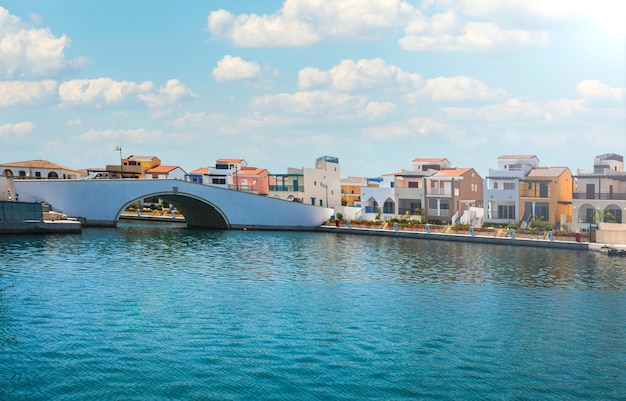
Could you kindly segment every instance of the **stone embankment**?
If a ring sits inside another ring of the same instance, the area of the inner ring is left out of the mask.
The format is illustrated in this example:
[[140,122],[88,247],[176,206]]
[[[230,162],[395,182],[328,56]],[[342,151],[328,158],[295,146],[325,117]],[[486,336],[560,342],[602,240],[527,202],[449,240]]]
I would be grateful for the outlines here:
[[563,235],[556,235],[551,232],[525,232],[511,231],[507,229],[490,229],[454,230],[449,226],[434,226],[422,225],[415,227],[401,227],[388,223],[363,225],[329,222],[318,229],[320,231],[347,234],[368,235],[433,240],[452,241],[503,245],[508,245],[534,247],[553,248],[588,251],[590,250],[604,252],[608,249],[626,249],[625,245],[602,244],[588,242],[589,238],[581,234]]

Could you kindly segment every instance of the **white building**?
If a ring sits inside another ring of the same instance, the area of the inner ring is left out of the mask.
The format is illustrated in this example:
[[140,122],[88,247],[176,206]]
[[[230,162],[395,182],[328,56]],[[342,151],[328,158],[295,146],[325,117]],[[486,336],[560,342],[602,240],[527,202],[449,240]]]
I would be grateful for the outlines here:
[[0,164],[0,172],[1,176],[28,179],[77,179],[81,178],[81,172],[44,160],[30,160],[26,161]]
[[341,206],[341,183],[339,159],[331,156],[323,156],[316,159],[315,168],[288,168],[287,174],[270,174],[269,196],[289,200],[293,200],[317,206],[332,208],[336,210]]
[[578,170],[577,181],[577,188],[573,195],[572,203],[573,213],[572,223],[574,231],[581,232],[588,232],[590,228],[602,222],[611,223],[626,224],[624,217],[626,213],[626,173],[624,169],[624,163],[623,156],[611,153],[595,157],[593,172]]
[[519,221],[520,201],[520,183],[529,173],[532,169],[539,166],[539,159],[533,155],[504,155],[498,157],[498,169],[489,169],[489,173],[483,183],[484,191],[483,197],[484,201],[484,220],[486,223],[505,224]]

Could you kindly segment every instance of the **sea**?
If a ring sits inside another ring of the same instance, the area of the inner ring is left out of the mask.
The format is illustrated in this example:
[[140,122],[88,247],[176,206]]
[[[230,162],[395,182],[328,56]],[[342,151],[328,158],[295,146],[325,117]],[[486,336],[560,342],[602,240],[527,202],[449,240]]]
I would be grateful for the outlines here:
[[116,228],[84,228],[81,234],[0,236],[0,400],[626,400],[626,259],[595,252],[297,231],[219,231],[146,223],[122,223]]

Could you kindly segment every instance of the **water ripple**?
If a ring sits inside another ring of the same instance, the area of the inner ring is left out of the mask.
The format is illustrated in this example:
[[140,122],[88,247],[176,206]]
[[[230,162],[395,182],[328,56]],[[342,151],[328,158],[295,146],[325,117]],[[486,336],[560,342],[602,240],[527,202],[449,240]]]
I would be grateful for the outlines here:
[[586,252],[297,232],[214,231],[141,227],[124,227],[117,229],[85,229],[81,236],[20,236],[0,238],[0,399],[94,399],[345,400],[590,399],[619,400],[626,395],[626,320],[626,262],[621,258]]

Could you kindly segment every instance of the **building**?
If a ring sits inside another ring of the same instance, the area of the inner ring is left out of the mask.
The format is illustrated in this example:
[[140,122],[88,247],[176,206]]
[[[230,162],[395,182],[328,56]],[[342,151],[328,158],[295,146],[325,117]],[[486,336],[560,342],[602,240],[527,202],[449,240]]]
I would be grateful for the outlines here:
[[520,187],[520,219],[522,227],[529,226],[534,220],[543,223],[548,223],[558,230],[565,228],[571,222],[572,212],[572,196],[575,184],[571,171],[566,167],[535,167],[522,179]]
[[578,170],[575,178],[577,182],[572,201],[572,229],[577,232],[589,232],[591,228],[601,222],[611,223],[626,224],[624,217],[626,213],[626,173],[624,169],[624,161],[622,155],[610,153],[597,156],[594,160],[593,172]]
[[341,207],[341,184],[339,159],[331,156],[323,156],[316,159],[315,168],[288,168],[287,174],[270,174],[269,179],[269,196],[287,200],[292,200],[307,203],[318,206],[332,208],[336,209]]
[[174,166],[160,165],[147,169],[144,173],[145,179],[176,179],[183,180],[187,174],[180,166]]
[[[448,222],[454,224],[461,221],[464,213],[472,208],[483,208],[483,181],[481,176],[472,168],[447,168],[439,171],[432,175],[425,178],[425,194],[426,202],[425,215],[428,220],[436,220]],[[480,225],[478,222],[470,221],[469,223],[473,225]],[[482,223],[481,215],[478,218]]]
[[31,160],[27,161],[0,164],[1,176],[28,179],[78,179],[82,176],[81,172],[44,160]]
[[202,184],[216,186],[228,189],[262,195],[267,195],[269,192],[269,171],[266,169],[249,166],[245,159],[232,159],[222,158],[215,161],[215,166],[198,168],[185,176],[185,180]]
[[421,214],[424,208],[425,190],[425,178],[433,175],[437,172],[446,169],[451,168],[451,163],[445,158],[417,158],[412,161],[413,166],[412,170],[403,170],[395,175],[395,201],[397,205],[396,214],[401,215],[416,215]]
[[367,186],[368,180],[366,177],[354,177],[349,177],[341,179],[341,192],[342,204],[349,207],[361,205],[361,192],[362,188]]
[[132,155],[127,158],[123,158],[121,161],[122,165],[107,165],[104,170],[97,169],[89,170],[89,172],[96,171],[103,171],[109,173],[111,178],[124,178],[141,179],[146,178],[146,171],[157,166],[161,165],[161,160],[155,156],[142,156]]
[[489,169],[488,175],[484,181],[484,220],[486,223],[506,225],[510,223],[518,223],[520,220],[520,186],[525,176],[529,174],[532,169],[539,167],[539,159],[534,155],[503,155],[498,157],[498,169]]

